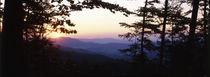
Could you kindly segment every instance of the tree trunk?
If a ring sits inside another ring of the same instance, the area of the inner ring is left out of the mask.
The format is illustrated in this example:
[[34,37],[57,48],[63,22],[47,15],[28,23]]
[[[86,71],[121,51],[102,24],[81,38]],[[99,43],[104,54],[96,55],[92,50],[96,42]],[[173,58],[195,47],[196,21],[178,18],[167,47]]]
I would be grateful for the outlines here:
[[192,49],[196,47],[194,47],[195,43],[195,40],[196,42],[195,37],[195,32],[197,24],[197,20],[199,5],[200,0],[193,0],[193,6],[191,20],[190,26],[189,37],[188,43],[187,47],[188,51],[182,53],[185,55],[186,55],[185,62],[183,63],[185,68],[184,67],[185,75],[188,76],[193,74],[197,74],[192,72],[195,72],[195,67],[194,69],[195,65],[194,67],[195,64],[193,64],[193,58],[192,51],[195,49]]
[[145,62],[144,58],[145,54],[144,49],[144,32],[146,19],[146,13],[147,15],[146,10],[146,9],[148,1],[149,0],[146,0],[144,8],[143,19],[142,31],[141,44],[141,56],[143,59],[142,64],[146,63]]
[[[207,42],[206,46],[207,44],[206,48],[207,47],[206,51],[207,55],[206,53],[207,60],[206,58],[207,64],[206,75],[207,73],[208,77],[210,77],[210,55],[209,57],[210,53],[210,19],[207,21],[209,22],[208,25],[208,36],[207,39],[208,37]],[[209,9],[209,13],[208,18],[210,18],[210,9]],[[209,3],[209,7],[210,7],[210,0],[209,1],[208,5]]]
[[204,13],[203,17],[204,21],[204,40],[206,43],[207,37],[207,17],[206,19],[207,15],[207,0],[204,0]]
[[208,70],[207,66],[208,68],[208,58],[207,60],[208,56],[208,50],[207,52],[208,45],[207,44],[208,40],[207,37],[208,39],[207,35],[208,37],[207,32],[207,21],[208,23],[207,16],[207,8],[208,4],[207,6],[207,0],[204,0],[204,17],[203,15],[204,23],[204,50],[205,48],[203,55],[204,53],[204,57],[202,58],[203,62],[202,60],[203,64],[203,66],[202,66],[205,71],[206,76],[208,74],[207,70]]
[[4,12],[3,23],[3,40],[2,42],[3,46],[2,53],[3,69],[3,77],[27,77],[24,75],[25,71],[25,63],[24,59],[25,55],[23,49],[22,27],[21,27],[23,23],[23,10],[22,1],[20,0],[5,0]]
[[171,40],[172,42],[171,43],[173,47],[175,45],[175,41],[174,36],[175,38],[174,26],[176,25],[172,24],[172,33]]
[[163,55],[165,47],[165,34],[166,24],[167,18],[168,14],[167,16],[168,4],[168,0],[165,0],[165,3],[164,16],[165,14],[164,18],[162,30],[161,37],[161,41],[160,54],[160,65],[164,64],[163,63]]
[[192,46],[194,44],[192,44],[195,40],[195,31],[197,24],[197,17],[198,13],[199,3],[200,0],[193,0],[193,9],[191,19],[190,27],[189,40]]

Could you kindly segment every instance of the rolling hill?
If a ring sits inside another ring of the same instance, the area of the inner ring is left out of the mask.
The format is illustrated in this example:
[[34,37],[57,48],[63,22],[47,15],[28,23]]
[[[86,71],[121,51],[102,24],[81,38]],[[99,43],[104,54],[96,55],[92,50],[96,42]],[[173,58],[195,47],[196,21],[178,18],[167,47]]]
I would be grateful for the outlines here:
[[116,59],[130,59],[130,57],[125,55],[125,54],[122,53],[118,50],[121,49],[128,48],[128,45],[130,44],[122,43],[110,43],[102,44],[90,42],[86,42],[78,40],[79,39],[75,39],[65,37],[58,39],[53,41],[55,41],[55,44],[59,45],[64,48],[61,49],[65,49],[68,50],[68,46],[70,48],[76,48],[78,51],[79,53],[79,49],[82,49],[88,51],[86,52],[81,52],[84,53],[91,53],[98,54],[110,57]]
[[[120,49],[124,49],[129,48],[129,43],[122,42],[122,43],[118,41],[117,42],[113,42],[101,43],[92,42],[88,41],[84,41],[84,38],[82,42],[80,39],[76,39],[65,37],[61,37],[63,38],[55,39],[51,39],[56,42],[55,43],[55,44],[60,45],[62,50],[69,51],[67,50],[72,50],[78,53],[84,54],[88,54],[101,55],[114,59],[121,59],[125,60],[130,61],[132,60],[130,56],[128,56],[118,50]],[[150,59],[154,58],[157,54],[157,52],[150,52],[146,51],[147,53],[151,53],[149,54],[147,54]],[[104,42],[107,40],[103,41],[103,39],[99,39],[103,42]],[[116,40],[118,39],[113,39]],[[111,40],[110,38],[109,40]]]

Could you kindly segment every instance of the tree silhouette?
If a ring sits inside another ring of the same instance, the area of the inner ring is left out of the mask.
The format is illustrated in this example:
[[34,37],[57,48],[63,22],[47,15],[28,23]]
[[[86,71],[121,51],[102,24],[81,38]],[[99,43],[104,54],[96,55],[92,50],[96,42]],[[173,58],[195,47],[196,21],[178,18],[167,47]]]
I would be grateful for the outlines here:
[[168,0],[165,0],[165,4],[164,13],[164,17],[162,30],[161,37],[161,41],[160,54],[160,65],[162,65],[163,61],[163,55],[165,44],[165,33],[166,25],[168,14],[167,15],[168,11],[167,13],[168,9]]
[[[3,27],[2,33],[3,35],[2,41],[3,51],[1,56],[4,64],[3,65],[3,73],[2,73],[4,77],[13,76],[24,76],[24,72],[26,72],[22,69],[25,69],[25,53],[26,52],[22,51],[23,45],[22,34],[21,29],[22,31],[22,26],[21,26],[23,23],[23,16],[22,1],[12,0],[5,2],[4,10]],[[17,14],[12,14],[15,13]]]
[[190,25],[189,38],[189,49],[191,49],[183,53],[186,54],[187,60],[184,64],[186,67],[185,66],[185,71],[189,71],[187,72],[185,73],[187,74],[191,74],[189,72],[190,68],[193,67],[192,63],[193,65],[192,60],[192,50],[193,52],[192,48],[196,45],[194,45],[196,40],[195,41],[196,36],[195,38],[195,32],[197,24],[197,20],[198,12],[199,4],[200,0],[193,0],[192,4],[193,6],[192,14],[191,19]]
[[[208,65],[207,60],[206,62],[208,52],[206,52],[207,46],[207,39],[208,35],[206,34],[208,33],[207,30],[208,32],[207,27],[208,23],[208,19],[207,16],[208,18],[207,13],[207,9],[208,3],[207,2],[209,1],[205,0],[202,0],[202,4],[201,2],[200,7],[204,6],[203,7],[201,10],[203,10],[203,14],[204,12],[202,21],[203,23],[202,22],[203,26],[202,24],[203,28],[203,31],[202,29],[203,35],[203,40],[204,44],[203,49],[204,49],[203,54],[204,54],[202,58],[202,60],[203,68],[202,66],[203,70],[205,70],[206,72],[206,67],[208,67],[207,63]],[[207,76],[207,71],[206,73]]]
[[[46,53],[43,50],[44,49],[49,45],[51,45],[51,43],[47,42],[46,38],[44,37],[44,33],[46,33],[46,31],[59,31],[63,33],[76,33],[76,31],[74,30],[68,29],[63,26],[65,24],[70,26],[74,26],[74,24],[68,19],[66,18],[71,14],[68,12],[75,11],[81,11],[83,7],[84,8],[92,9],[93,8],[99,8],[101,7],[105,9],[109,9],[113,13],[117,11],[124,12],[124,15],[128,16],[127,15],[132,13],[125,8],[118,6],[120,5],[112,4],[98,0],[84,0],[86,1],[76,3],[74,0],[68,0],[69,4],[69,5],[62,4],[63,0],[23,0],[19,1],[15,0],[16,1],[9,0],[11,1],[5,1],[4,11],[3,26],[3,49],[2,56],[4,64],[3,65],[3,71],[4,77],[11,76],[20,76],[27,77],[26,73],[30,73],[28,70],[30,69],[28,64],[29,60],[33,60],[34,58],[33,59],[27,58],[31,56],[28,54],[35,54],[35,52],[42,51],[40,54]],[[50,30],[45,27],[45,24],[51,24],[49,25],[52,29]],[[54,5],[51,3],[58,3],[58,5]],[[49,60],[44,60],[40,59],[40,61],[47,61]],[[62,18],[60,19],[55,16],[59,16]],[[45,46],[41,47],[39,47],[43,45]],[[38,48],[34,50],[33,51],[34,48]],[[44,57],[45,54],[41,56]],[[46,59],[50,59],[48,58],[43,58]],[[42,63],[43,65],[43,62],[39,62]]]
[[189,44],[193,45],[193,43],[195,40],[195,31],[196,27],[197,23],[196,25],[197,21],[196,22],[198,13],[199,4],[200,0],[193,0],[193,4],[192,2],[193,8],[192,13],[190,26],[189,39],[191,43]]
[[[134,44],[130,45],[130,48],[123,50],[123,52],[125,52],[133,56],[134,56],[139,52],[142,47],[145,47],[145,51],[147,49],[146,47],[151,45],[146,44],[146,45],[139,47],[140,44],[138,40],[142,33],[146,34],[147,32],[152,33],[147,35],[157,34],[161,33],[160,38],[161,42],[160,43],[160,51],[159,49],[156,45],[152,45],[154,46],[149,48],[152,48],[157,49],[160,53],[159,58],[160,56],[159,63],[163,66],[158,66],[162,71],[158,72],[161,73],[158,75],[168,75],[165,73],[173,73],[174,76],[184,76],[195,75],[200,76],[202,72],[198,72],[201,71],[201,67],[198,65],[201,64],[201,55],[199,55],[204,53],[199,51],[200,50],[204,51],[203,50],[202,45],[203,47],[202,40],[203,34],[201,34],[202,30],[199,27],[203,28],[202,23],[198,22],[195,28],[195,30],[199,30],[196,32],[194,32],[197,42],[194,39],[195,45],[189,43],[191,35],[187,35],[190,33],[190,30],[188,34],[188,27],[190,27],[191,29],[192,30],[192,25],[196,25],[192,23],[196,23],[197,20],[202,22],[202,20],[196,18],[194,22],[192,19],[196,17],[192,15],[192,17],[190,18],[186,16],[190,14],[191,13],[196,14],[191,11],[183,12],[182,4],[187,2],[191,3],[193,1],[186,1],[182,0],[178,1],[168,1],[164,3],[166,4],[164,8],[159,7],[159,8],[153,6],[148,8],[147,9],[147,17],[146,15],[147,20],[147,24],[150,24],[143,27],[145,27],[147,31],[145,32],[143,31],[141,26],[137,28],[137,25],[142,25],[142,23],[140,22],[134,23],[130,25],[125,23],[121,23],[120,22],[121,26],[131,29],[131,32],[128,33],[123,35],[120,35],[120,37],[126,38],[130,40],[136,40]],[[159,27],[162,25],[170,25],[170,27],[169,28]],[[143,16],[143,12],[142,10],[142,14],[136,14],[139,16]],[[195,47],[190,49],[189,47],[190,45]],[[196,64],[195,61],[200,61]],[[192,24],[189,26],[187,25],[190,23]],[[151,28],[151,31],[147,30]],[[162,30],[159,29],[162,28]],[[159,43],[158,40],[157,43]]]
[[0,28],[0,32],[2,32],[2,23],[3,11],[3,7],[2,6],[3,4],[0,0],[0,23],[1,21]]
[[[204,61],[206,65],[203,67],[207,67],[208,68],[204,68],[205,72],[205,75],[210,76],[210,69],[209,71],[210,65],[209,67],[210,61],[209,62],[210,57],[208,55],[210,54],[209,50],[210,52],[210,46],[209,48],[210,44],[210,22],[209,24],[210,20],[210,1],[208,0],[209,9],[208,12],[208,18],[206,19],[209,19],[205,21],[208,21],[208,32],[207,39],[205,45],[206,49],[205,47],[204,56],[205,56],[204,59],[205,57]],[[206,2],[207,3],[205,0],[204,4]],[[207,6],[207,5],[206,4],[206,6]],[[204,8],[204,10],[205,10],[205,9]]]
[[[144,44],[143,46],[144,43],[143,40],[144,42],[144,30],[145,26],[144,28],[146,22],[146,18],[145,20],[146,14],[146,10],[148,2],[148,0],[146,0],[145,3],[143,15],[143,22],[142,27],[142,31],[141,40],[142,38],[141,43],[141,56],[145,56],[144,48]],[[142,60],[142,64],[144,64],[144,60]],[[144,66],[143,65],[143,67],[144,67]]]
[[[6,0],[4,10],[0,7],[0,17],[3,18],[3,26],[2,35],[0,32],[0,40],[2,43],[2,51],[3,73],[2,73],[4,77],[16,76],[31,77],[49,77],[72,76],[102,76],[100,75],[111,76],[136,75],[141,76],[145,75],[154,76],[172,76],[176,77],[183,76],[193,76],[200,77],[205,75],[209,75],[209,65],[210,63],[209,58],[210,49],[209,45],[210,31],[209,19],[210,13],[209,9],[210,5],[209,0],[166,0],[162,1],[156,0],[145,0],[145,5],[136,10],[136,13],[132,12],[121,6],[100,0],[86,0],[82,1],[70,0],[20,0],[22,1],[14,0]],[[77,24],[73,23],[70,18],[70,13],[73,11],[81,11],[84,9],[93,9],[96,8],[101,8],[109,10],[113,13],[118,12],[122,12],[123,15],[127,16],[131,14],[134,14],[142,19],[140,21],[129,24],[124,22],[118,23],[123,27],[128,28],[130,32],[118,36],[124,39],[127,39],[133,43],[126,49],[121,49],[121,52],[132,57],[132,62],[113,60],[113,62],[107,62],[100,65],[92,64],[87,60],[81,63],[76,63],[69,58],[66,60],[63,59],[67,53],[60,52],[60,47],[56,45],[46,37],[48,32],[56,32],[68,34],[77,33],[77,31],[66,27],[67,26],[73,27]],[[127,72],[123,72],[122,69],[129,67],[133,63],[134,70]],[[186,8],[181,5],[186,3],[192,5],[192,10],[183,10]],[[147,55],[151,55],[152,53],[159,54],[152,59]],[[202,14],[198,11],[203,11],[203,18],[198,17]],[[163,8],[161,2],[164,2]],[[151,37],[155,37],[152,40]]]
[[[142,17],[143,17],[142,21],[140,22],[132,23],[131,25],[124,23],[120,23],[120,25],[131,30],[131,32],[129,32],[123,35],[118,35],[121,37],[127,39],[131,41],[134,41],[134,43],[130,45],[130,48],[126,49],[122,49],[121,52],[127,53],[130,57],[131,55],[133,59],[135,64],[140,68],[138,68],[140,71],[142,76],[143,74],[144,76],[146,69],[145,65],[148,64],[148,59],[147,55],[145,51],[155,50],[156,49],[152,41],[148,38],[149,34],[152,34],[152,32],[160,32],[160,30],[156,28],[160,26],[152,24],[154,21],[153,22],[153,17],[151,12],[154,10],[155,10],[153,6],[154,3],[159,2],[155,0],[150,1],[146,0],[145,3],[144,7],[141,7],[141,8],[137,10],[137,16]],[[148,6],[150,7],[147,7]]]
[[[25,14],[24,29],[23,31],[24,35],[24,39],[28,41],[35,39],[40,39],[44,38],[46,32],[57,32],[70,34],[71,33],[76,33],[76,30],[72,30],[68,28],[64,28],[66,27],[63,25],[70,26],[75,26],[75,24],[71,22],[71,20],[67,18],[69,14],[68,9],[64,9],[64,7],[68,7],[64,5],[53,5],[47,2],[42,2],[26,1],[25,4],[24,8],[25,12],[26,16]],[[59,18],[55,16],[63,16]],[[59,8],[59,10],[54,9],[56,8]],[[37,22],[38,21],[40,22]]]
[[[210,55],[210,51],[209,53],[210,49],[210,46],[209,48],[210,44],[210,38],[209,40],[210,36],[210,24],[209,22],[208,24],[208,37],[206,38],[208,38],[206,46],[207,48],[205,52],[206,52],[205,55],[206,53],[205,57],[206,55],[207,66],[208,70],[207,68],[206,71],[207,76],[210,76],[210,69],[209,71],[210,65],[209,67],[210,61],[209,62],[210,57],[207,55]],[[210,22],[210,9],[209,10],[208,17],[209,18],[208,21]],[[208,1],[208,3],[209,7],[210,8],[210,1]]]

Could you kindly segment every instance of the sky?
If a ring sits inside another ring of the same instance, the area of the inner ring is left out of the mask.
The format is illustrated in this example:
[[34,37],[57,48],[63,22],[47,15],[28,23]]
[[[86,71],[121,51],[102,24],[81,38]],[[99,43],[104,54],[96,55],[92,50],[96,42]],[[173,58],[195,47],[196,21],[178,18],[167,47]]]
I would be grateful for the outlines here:
[[[98,8],[95,9],[83,9],[82,11],[72,12],[71,11],[70,15],[71,13],[70,18],[73,23],[77,25],[74,27],[72,27],[72,29],[76,29],[78,33],[77,34],[73,34],[65,35],[61,34],[61,36],[65,36],[75,38],[86,38],[90,39],[95,38],[112,38],[119,39],[118,35],[121,34],[123,34],[129,31],[129,30],[123,27],[120,27],[119,21],[120,22],[132,23],[138,21],[139,21],[140,18],[133,15],[131,15],[128,17],[124,16],[123,13],[119,12],[116,12],[115,14],[106,9]],[[139,6],[143,6],[144,4],[144,0],[103,0],[103,1],[112,3],[117,4],[126,8],[129,8],[127,9],[133,11],[137,9],[138,9]]]
[[[78,33],[76,34],[59,34],[54,32],[49,34],[48,33],[48,37],[54,37],[52,38],[62,37],[81,38],[86,38],[90,39],[97,38],[110,38],[121,39],[117,36],[120,34],[123,34],[129,31],[129,30],[123,27],[120,27],[120,22],[125,22],[129,24],[132,23],[139,21],[141,18],[134,15],[130,15],[127,17],[122,14],[124,13],[119,12],[113,13],[106,9],[98,8],[94,8],[96,9],[84,9],[81,11],[79,11],[71,12],[70,18],[73,23],[77,25],[74,27],[72,27],[72,29],[77,30]],[[126,8],[131,11],[133,11],[137,10],[140,6],[144,6],[144,1],[146,0],[101,0],[103,1],[115,4],[119,4],[121,6]],[[162,4],[163,2],[165,0],[162,0]],[[4,3],[4,0],[0,0],[3,1]],[[81,1],[83,0],[78,0]]]
[[[122,27],[120,27],[119,22],[133,23],[134,22],[139,20],[139,17],[133,16],[135,15],[131,15],[128,17],[124,16],[123,13],[117,12],[115,14],[106,9],[98,8],[94,9],[84,9],[81,11],[72,12],[69,14],[71,14],[70,18],[73,23],[77,25],[76,26],[71,28],[77,30],[78,33],[76,34],[67,34],[69,35],[64,34],[60,34],[53,32],[49,34],[47,34],[49,38],[50,37],[52,38],[63,37],[82,38],[119,38],[118,35],[121,34],[128,32],[128,29],[126,29]],[[144,4],[144,0],[101,0],[103,1],[115,4],[119,4],[119,5],[124,7],[132,11],[136,10],[139,6],[143,6]],[[3,4],[4,4],[4,0],[0,0]],[[78,1],[82,1],[84,0],[80,0]]]
[[[120,27],[120,22],[125,22],[129,24],[132,23],[139,21],[140,21],[141,18],[134,15],[129,15],[129,17],[124,16],[121,12],[116,12],[115,14],[106,9],[98,8],[94,8],[96,9],[84,9],[83,11],[71,12],[70,18],[72,22],[76,24],[76,26],[71,28],[78,30],[76,31],[79,33],[75,34],[65,35],[60,35],[74,38],[86,38],[90,39],[97,38],[110,38],[121,39],[117,36],[120,34],[123,34],[130,31],[129,30],[123,27]],[[138,9],[139,7],[143,7],[144,5],[145,0],[101,0],[103,1],[115,4],[119,4],[119,5],[124,7],[131,11],[134,11]],[[161,3],[164,4],[164,0],[161,0]],[[183,6],[186,7],[187,5]]]

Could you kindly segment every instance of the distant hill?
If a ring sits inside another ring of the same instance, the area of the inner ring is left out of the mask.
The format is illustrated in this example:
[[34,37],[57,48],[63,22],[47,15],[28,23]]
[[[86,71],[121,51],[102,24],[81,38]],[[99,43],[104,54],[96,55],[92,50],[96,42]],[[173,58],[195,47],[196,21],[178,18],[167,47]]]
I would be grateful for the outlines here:
[[131,57],[127,56],[119,51],[119,49],[124,49],[129,47],[128,45],[130,44],[120,43],[111,43],[101,44],[90,42],[84,42],[77,39],[67,38],[68,37],[64,37],[56,40],[54,40],[55,42],[55,44],[57,44],[63,47],[67,47],[80,49],[87,50],[89,52],[96,54],[104,55],[115,59],[131,59],[129,58]]
[[70,59],[75,62],[80,63],[85,62],[98,64],[102,63],[109,62],[113,61],[113,59],[109,57],[103,55],[92,53],[91,52],[91,51],[80,49],[73,48],[67,47],[61,47],[62,55],[63,60],[67,60]]
[[[68,62],[68,61],[79,67],[81,67],[79,66],[83,67],[82,70],[85,68],[99,69],[101,69],[96,71],[102,71],[107,70],[107,69],[111,71],[112,69],[112,71],[117,69],[117,72],[127,73],[128,74],[132,74],[132,76],[135,70],[133,68],[133,64],[128,61],[123,60],[119,59],[114,59],[103,55],[92,53],[90,52],[92,51],[89,51],[81,49],[66,47],[61,47],[61,59],[65,61],[63,62]],[[85,72],[87,72],[86,70]],[[79,69],[80,70],[81,68]]]
[[[55,39],[51,39],[55,41],[55,45],[56,44],[61,46],[61,49],[65,50],[69,50],[70,47],[70,51],[73,47],[74,51],[80,52],[78,53],[92,54],[96,54],[101,55],[115,59],[121,59],[128,60],[132,60],[130,56],[128,56],[118,50],[120,49],[124,49],[129,48],[130,43],[119,43],[113,42],[101,44],[101,43],[90,42],[86,42],[82,41],[79,39],[74,39],[66,37],[61,37],[63,38]],[[148,54],[148,55],[150,59],[155,57],[157,54],[157,52],[146,52],[151,54]],[[115,40],[117,40],[116,38]]]
[[123,39],[119,39],[107,38],[99,38],[97,39],[79,39],[80,41],[87,42],[91,42],[101,44],[114,43],[124,43],[128,44],[132,42],[128,42],[130,41],[124,39],[123,41]]

